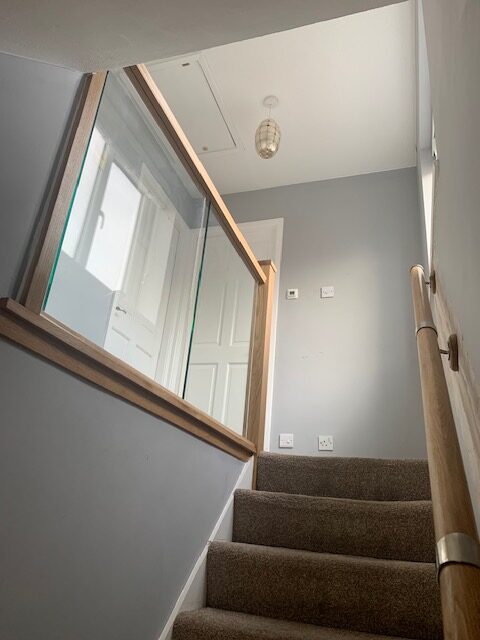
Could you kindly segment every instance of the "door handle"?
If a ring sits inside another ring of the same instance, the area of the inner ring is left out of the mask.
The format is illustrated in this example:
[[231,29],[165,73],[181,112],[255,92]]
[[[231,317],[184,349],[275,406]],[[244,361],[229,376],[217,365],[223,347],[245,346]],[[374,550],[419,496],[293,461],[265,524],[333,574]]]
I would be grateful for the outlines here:
[[123,308],[118,305],[115,308],[116,310],[121,312],[125,314],[127,314],[127,310]]

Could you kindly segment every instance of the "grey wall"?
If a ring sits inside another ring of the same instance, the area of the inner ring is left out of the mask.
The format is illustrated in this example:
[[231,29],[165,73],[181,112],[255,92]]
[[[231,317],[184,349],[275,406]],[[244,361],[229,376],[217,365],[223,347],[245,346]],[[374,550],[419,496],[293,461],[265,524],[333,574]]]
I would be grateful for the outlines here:
[[80,73],[11,56],[0,54],[0,196],[1,200],[0,217],[1,230],[0,237],[0,295],[10,295],[13,291],[46,190],[81,77]]
[[463,456],[478,524],[480,530],[480,342],[479,338],[480,318],[480,297],[479,293],[480,271],[480,128],[479,124],[480,102],[480,4],[474,0],[465,0],[460,3],[447,0],[423,0],[434,120],[439,165],[433,224],[433,262],[439,285],[439,296],[445,305],[438,305],[436,321],[442,323],[446,331],[456,331],[459,339],[459,374],[451,374],[447,369],[447,379]]
[[473,0],[466,0],[460,4],[446,0],[425,0],[424,7],[433,109],[439,165],[439,171],[434,223],[434,262],[447,299],[462,329],[465,350],[477,375],[480,376],[480,347],[479,334],[480,302],[479,287],[480,265],[480,154],[480,128],[479,123],[480,101],[480,5]]
[[[408,268],[421,260],[423,251],[421,225],[417,196],[416,169],[402,170],[232,195],[225,198],[237,222],[280,217],[285,219],[280,288],[272,426],[272,450],[278,450],[278,433],[295,433],[295,447],[292,452],[299,454],[317,454],[317,434],[333,435],[335,440],[334,455],[401,457],[425,457],[425,449]],[[321,285],[335,285],[334,299],[320,299]],[[285,290],[291,287],[299,288],[299,300],[285,300]]]
[[[2,562],[0,585],[0,638],[7,640],[62,640],[69,638],[80,640],[156,640],[180,591],[208,537],[241,470],[243,464],[175,428],[0,340],[0,555]],[[0,54],[0,296],[12,295],[79,81],[78,73]]]
[[422,212],[424,243],[425,252],[421,263],[429,273],[431,265],[432,200],[433,190],[432,117],[430,81],[428,64],[423,5],[421,0],[416,5],[416,70],[417,82],[416,109],[417,113],[416,126],[417,168],[419,201],[419,205]]

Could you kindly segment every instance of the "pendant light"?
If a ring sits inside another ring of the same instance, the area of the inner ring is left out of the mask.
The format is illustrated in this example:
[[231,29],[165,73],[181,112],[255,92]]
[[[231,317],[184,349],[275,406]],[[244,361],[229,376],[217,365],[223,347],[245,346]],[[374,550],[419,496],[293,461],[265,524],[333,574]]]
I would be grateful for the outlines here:
[[263,100],[263,104],[268,110],[268,117],[261,122],[256,130],[255,139],[255,145],[258,155],[263,159],[271,159],[277,152],[279,147],[281,136],[281,131],[278,124],[271,116],[271,109],[278,105],[278,99],[275,95],[270,95]]

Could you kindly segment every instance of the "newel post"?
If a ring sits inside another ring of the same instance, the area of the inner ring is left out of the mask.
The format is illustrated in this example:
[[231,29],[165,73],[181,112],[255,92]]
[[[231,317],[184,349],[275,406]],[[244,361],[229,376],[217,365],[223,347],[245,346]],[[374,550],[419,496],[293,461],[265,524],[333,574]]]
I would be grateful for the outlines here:
[[250,376],[246,430],[246,437],[255,444],[258,453],[264,449],[265,424],[267,407],[267,396],[273,307],[276,272],[276,268],[272,260],[266,260],[259,263],[266,277],[265,284],[258,283],[255,305],[252,348],[250,363]]

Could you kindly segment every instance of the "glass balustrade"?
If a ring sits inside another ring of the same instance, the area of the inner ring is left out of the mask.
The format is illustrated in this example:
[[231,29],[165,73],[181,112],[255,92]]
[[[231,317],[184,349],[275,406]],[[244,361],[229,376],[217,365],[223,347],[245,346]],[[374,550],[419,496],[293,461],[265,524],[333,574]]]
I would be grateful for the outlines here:
[[74,196],[44,306],[46,313],[95,343],[137,370],[177,393],[182,392],[198,276],[203,249],[206,219],[206,200],[182,165],[123,71],[108,74],[106,83]]
[[154,119],[123,71],[109,72],[74,195],[44,302],[44,312],[158,383],[176,393],[239,433],[243,433],[255,285],[254,280],[219,223],[214,209],[186,170]]
[[246,403],[255,287],[255,281],[219,223],[213,207],[211,207],[208,221],[204,253],[188,361],[184,398],[238,433],[243,434]]

